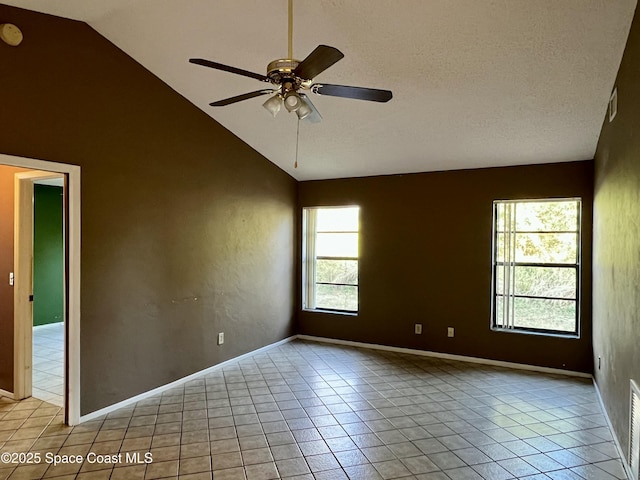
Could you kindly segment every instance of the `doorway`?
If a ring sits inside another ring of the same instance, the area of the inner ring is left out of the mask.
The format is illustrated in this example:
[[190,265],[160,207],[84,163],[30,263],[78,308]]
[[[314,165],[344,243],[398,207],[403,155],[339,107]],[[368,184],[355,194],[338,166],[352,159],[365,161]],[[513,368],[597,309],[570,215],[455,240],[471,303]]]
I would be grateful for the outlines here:
[[65,241],[64,176],[60,174],[52,178],[34,180],[33,215],[33,246],[32,279],[33,307],[32,367],[32,396],[36,398],[64,408],[65,314]]
[[[14,398],[19,399],[33,397],[65,408],[65,369],[64,361],[66,349],[64,330],[66,311],[65,299],[66,283],[64,266],[66,262],[65,234],[66,214],[64,204],[65,176],[59,173],[40,170],[31,170],[15,174],[14,228],[14,334],[16,339],[14,354]],[[38,311],[45,307],[39,299],[37,310],[35,295],[46,297],[42,283],[52,283],[42,281],[42,264],[46,262],[41,254],[42,219],[36,223],[36,213],[42,215],[44,206],[38,197],[39,186],[44,183],[54,183],[62,186],[59,192],[63,194],[60,200],[58,234],[61,238],[55,240],[53,248],[59,248],[56,268],[60,276],[55,279],[57,293],[58,311],[52,315],[61,325],[46,328],[47,332],[43,332],[43,327],[35,327],[36,323],[42,323],[42,317],[50,317]],[[54,333],[53,328],[58,332],[57,339],[45,338],[45,333]],[[41,291],[36,294],[36,285]]]
[[65,414],[65,424],[78,425],[80,418],[80,337],[79,333],[80,317],[80,167],[76,166],[0,154],[0,164],[25,168],[30,171],[15,174],[14,229],[14,327],[13,398],[17,400],[29,397],[33,394],[35,368],[33,341],[33,272],[32,268],[34,211],[33,204],[34,187],[38,182],[49,181],[63,182],[64,228],[65,235],[64,250],[64,269],[63,310],[62,335],[64,339],[62,377],[62,404]]

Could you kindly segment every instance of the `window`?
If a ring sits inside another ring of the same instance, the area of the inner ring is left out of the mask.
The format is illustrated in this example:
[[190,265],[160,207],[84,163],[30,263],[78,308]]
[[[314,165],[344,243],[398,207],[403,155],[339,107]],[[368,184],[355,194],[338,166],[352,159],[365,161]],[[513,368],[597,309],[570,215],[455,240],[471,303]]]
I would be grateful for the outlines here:
[[303,216],[303,308],[309,310],[326,310],[348,312],[358,312],[358,253],[359,207],[332,207],[330,208],[304,208]]
[[492,325],[494,329],[504,329],[574,335],[578,335],[580,271],[580,227],[581,203],[579,199],[550,200],[494,201],[493,276],[493,294]]

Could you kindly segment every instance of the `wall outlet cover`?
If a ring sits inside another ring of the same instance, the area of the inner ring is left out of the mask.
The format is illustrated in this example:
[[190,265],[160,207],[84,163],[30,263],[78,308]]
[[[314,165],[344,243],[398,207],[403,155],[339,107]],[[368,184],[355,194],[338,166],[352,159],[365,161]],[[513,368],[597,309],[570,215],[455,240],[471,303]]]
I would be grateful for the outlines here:
[[217,342],[219,346],[220,345],[224,344],[224,333],[222,332],[218,334]]
[[455,333],[454,327],[448,327],[448,337],[454,337]]
[[422,334],[422,324],[416,323],[415,326],[415,334]]

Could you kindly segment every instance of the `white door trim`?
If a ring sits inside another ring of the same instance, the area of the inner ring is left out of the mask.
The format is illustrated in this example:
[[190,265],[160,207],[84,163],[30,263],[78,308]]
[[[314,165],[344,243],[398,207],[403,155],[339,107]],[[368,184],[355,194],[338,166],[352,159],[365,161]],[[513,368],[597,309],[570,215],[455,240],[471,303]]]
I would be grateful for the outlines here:
[[[66,422],[70,425],[77,425],[80,420],[80,270],[81,248],[81,170],[79,166],[6,155],[0,153],[0,164],[45,171],[49,173],[68,174],[68,180],[66,186],[68,202],[68,269],[67,273],[68,281],[68,300],[65,305],[67,310],[67,342],[66,395]],[[14,315],[14,331],[24,341],[24,322],[20,323],[18,315]],[[18,345],[14,345],[15,350],[14,365],[24,364],[26,358],[24,352],[20,352],[21,360],[17,356]],[[18,377],[24,377],[24,372],[20,375],[15,375],[14,382],[18,381],[18,387],[21,381]],[[14,386],[14,396],[18,398],[17,391]],[[15,264],[14,269],[18,270],[20,264]],[[13,248],[17,252],[19,248]]]
[[[34,231],[34,182],[39,180],[64,179],[64,174],[35,170],[15,174],[14,228],[14,399],[22,399],[32,396],[32,387],[33,367],[32,363],[33,303],[29,298],[33,293],[33,253]],[[66,218],[62,221],[67,222]]]

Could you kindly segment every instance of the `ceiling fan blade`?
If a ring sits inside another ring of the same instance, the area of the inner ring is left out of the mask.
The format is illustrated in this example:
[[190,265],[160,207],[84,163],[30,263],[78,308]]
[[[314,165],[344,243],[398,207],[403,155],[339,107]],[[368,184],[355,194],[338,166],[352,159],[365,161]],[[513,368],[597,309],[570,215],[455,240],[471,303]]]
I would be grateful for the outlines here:
[[324,45],[319,45],[297,66],[294,72],[298,77],[309,80],[314,78],[319,74],[343,58],[345,55],[336,48]]
[[317,109],[308,96],[304,94],[300,93],[300,97],[302,97],[305,103],[310,107],[312,112],[303,120],[312,123],[318,123],[322,121],[322,117]]
[[392,97],[392,92],[388,90],[383,90],[359,87],[325,84],[314,84],[311,88],[311,92],[321,95],[340,97],[379,102],[388,102]]
[[225,99],[215,102],[210,103],[211,106],[225,106],[262,95],[274,93],[277,90],[266,89],[262,89],[264,90],[260,90],[243,94]]
[[262,81],[269,82],[269,78],[264,75],[259,74],[230,66],[207,60],[203,59],[196,58],[192,58],[188,60],[191,63],[200,65],[215,69],[224,71],[256,79]]

